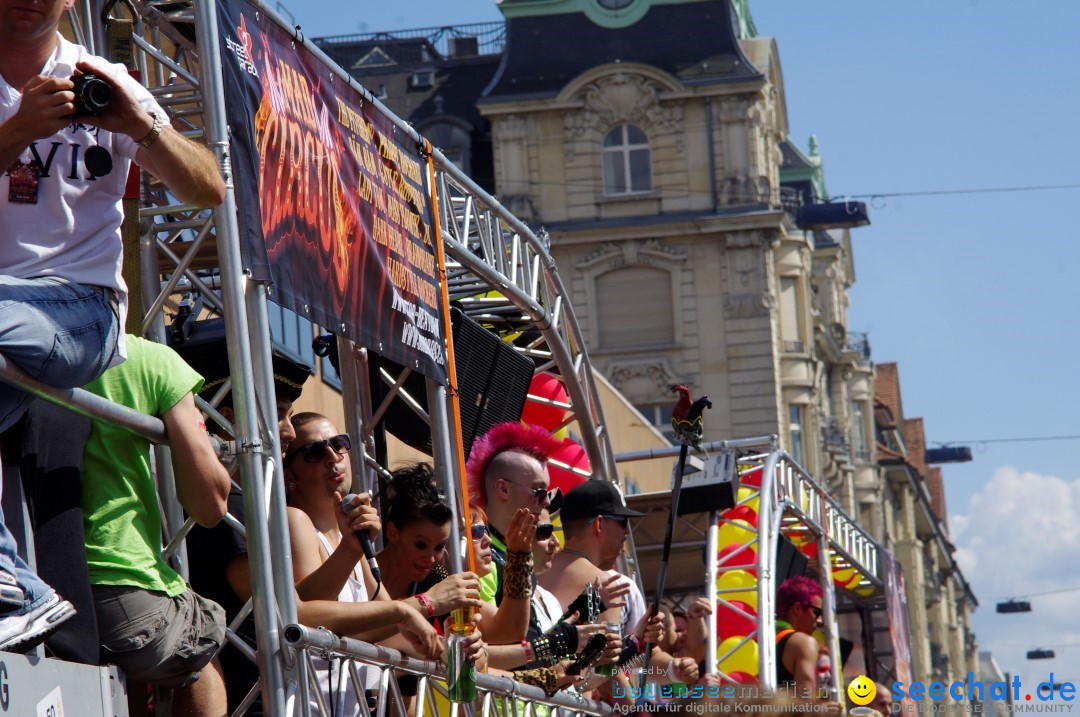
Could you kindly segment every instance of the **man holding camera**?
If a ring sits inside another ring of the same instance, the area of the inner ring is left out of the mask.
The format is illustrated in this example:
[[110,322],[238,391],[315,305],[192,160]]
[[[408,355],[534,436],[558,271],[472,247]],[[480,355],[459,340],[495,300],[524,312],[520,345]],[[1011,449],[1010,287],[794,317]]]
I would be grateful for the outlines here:
[[[121,275],[121,202],[131,160],[161,179],[182,202],[213,207],[224,199],[225,187],[213,154],[176,133],[149,92],[128,76],[123,65],[111,64],[60,37],[59,20],[75,0],[0,0],[0,197],[0,355],[44,383],[62,388],[84,385],[124,359],[123,327],[126,310],[126,288]],[[0,521],[0,612],[0,650],[27,651],[72,614],[74,610],[17,557],[14,539]],[[30,396],[0,381],[0,431],[14,424],[23,411]],[[95,74],[102,82],[79,81],[79,96],[73,76]]]

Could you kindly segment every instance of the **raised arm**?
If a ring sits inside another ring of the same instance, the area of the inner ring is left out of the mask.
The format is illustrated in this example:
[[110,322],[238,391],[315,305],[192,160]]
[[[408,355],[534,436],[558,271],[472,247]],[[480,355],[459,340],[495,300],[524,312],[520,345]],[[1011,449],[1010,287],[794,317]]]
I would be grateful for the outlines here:
[[195,405],[193,397],[190,391],[176,404],[163,414],[162,418],[165,425],[170,447],[178,497],[188,514],[204,527],[213,527],[224,517],[227,507],[227,500],[231,484],[227,470],[219,461],[203,425],[202,416]]
[[[187,139],[171,127],[167,118],[161,117],[155,126],[155,119],[142,105],[126,83],[113,77],[111,73],[88,62],[79,62],[77,68],[80,72],[97,74],[112,86],[113,97],[107,110],[97,117],[79,117],[80,121],[97,126],[112,132],[125,134],[137,142],[145,140],[148,146],[137,149],[135,159],[138,164],[163,182],[182,201],[201,206],[216,206],[223,201],[226,189],[214,155],[204,147]],[[150,137],[156,125],[158,132],[156,139]]]

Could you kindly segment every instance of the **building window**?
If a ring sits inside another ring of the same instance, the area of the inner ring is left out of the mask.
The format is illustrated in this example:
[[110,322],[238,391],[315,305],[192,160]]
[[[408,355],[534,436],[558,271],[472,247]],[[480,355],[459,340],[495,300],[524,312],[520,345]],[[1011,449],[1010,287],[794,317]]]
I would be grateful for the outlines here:
[[794,461],[805,468],[804,463],[803,434],[803,410],[801,406],[796,404],[789,404],[788,408],[789,434],[789,453]]
[[862,402],[856,401],[852,401],[852,441],[856,459],[862,462],[868,462],[870,459],[870,453],[866,438],[866,432],[864,410]]
[[314,368],[316,357],[312,344],[314,336],[314,326],[312,322],[288,309],[283,308],[272,302],[267,302],[268,317],[271,333],[273,346],[291,359]]
[[635,409],[639,411],[649,424],[653,426],[671,441],[675,441],[675,434],[671,425],[671,421],[673,409],[673,405],[670,402],[662,404],[652,404],[634,405]]
[[798,286],[796,277],[780,277],[780,325],[784,352],[789,353],[801,353],[805,351],[805,346],[799,316]]
[[620,125],[611,130],[603,140],[602,159],[604,194],[610,196],[647,192],[652,191],[651,170],[651,155],[647,136],[640,128],[630,125]]
[[656,345],[670,345],[674,343],[674,304],[672,294],[671,273],[650,267],[630,267],[605,273],[597,278],[596,284],[599,348],[604,349]]

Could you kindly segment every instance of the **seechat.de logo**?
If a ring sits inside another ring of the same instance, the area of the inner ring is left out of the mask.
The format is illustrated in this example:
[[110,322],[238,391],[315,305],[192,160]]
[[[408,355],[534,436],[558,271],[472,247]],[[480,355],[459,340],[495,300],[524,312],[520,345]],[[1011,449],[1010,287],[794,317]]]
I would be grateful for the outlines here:
[[1055,683],[1053,673],[1050,673],[1049,679],[1038,684],[1035,690],[1029,691],[1024,689],[1018,676],[1014,676],[1011,682],[997,681],[984,685],[983,681],[975,680],[973,673],[969,672],[966,681],[955,681],[948,685],[939,681],[932,682],[929,686],[919,681],[912,681],[909,687],[899,681],[892,683],[892,697],[897,703],[906,697],[917,702],[927,698],[933,701],[939,701],[944,699],[978,701],[988,700],[1003,701],[1011,699],[1013,704],[1017,706],[1036,700],[1042,702],[1057,700],[1072,702],[1075,698],[1075,686],[1070,682]]

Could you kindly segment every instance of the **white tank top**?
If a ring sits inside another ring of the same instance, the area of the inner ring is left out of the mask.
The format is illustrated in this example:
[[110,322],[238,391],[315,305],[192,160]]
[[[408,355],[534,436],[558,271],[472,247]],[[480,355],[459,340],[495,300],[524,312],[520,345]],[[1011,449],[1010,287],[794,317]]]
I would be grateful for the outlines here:
[[[353,717],[361,713],[346,661],[335,657],[332,662],[323,657],[314,657],[313,662],[317,677],[324,699],[334,715]],[[367,602],[368,598],[362,567],[358,561],[339,593],[337,601],[351,603]],[[360,677],[366,689],[375,691],[379,683],[379,671],[357,664]],[[316,530],[316,535],[329,556],[335,551],[324,534]],[[313,699],[310,704],[313,714],[317,714],[316,703]],[[331,693],[331,675],[333,683],[333,693]]]

